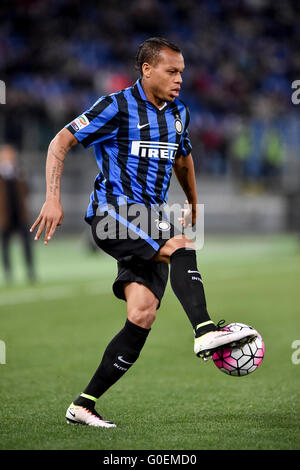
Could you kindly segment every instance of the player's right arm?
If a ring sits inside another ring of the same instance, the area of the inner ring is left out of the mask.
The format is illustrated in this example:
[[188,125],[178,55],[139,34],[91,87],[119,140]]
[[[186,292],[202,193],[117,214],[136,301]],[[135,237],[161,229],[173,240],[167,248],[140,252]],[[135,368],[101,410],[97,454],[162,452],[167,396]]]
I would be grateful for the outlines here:
[[63,211],[60,199],[60,185],[64,164],[64,160],[68,151],[76,144],[80,143],[86,148],[106,140],[111,139],[117,134],[119,123],[119,111],[115,96],[104,96],[99,99],[90,109],[71,122],[56,135],[49,145],[46,164],[46,200],[39,215],[30,230],[31,232],[38,227],[34,240],[38,240],[45,228],[44,244],[47,244],[52,237],[58,225],[61,225],[63,218]]
[[38,227],[34,240],[38,240],[45,228],[44,240],[44,244],[47,244],[53,236],[57,226],[61,225],[64,216],[61,201],[60,193],[61,181],[64,165],[64,161],[68,151],[74,146],[78,144],[78,141],[70,131],[65,128],[63,128],[54,138],[49,144],[46,163],[46,200],[42,207],[38,217],[30,229],[31,233]]

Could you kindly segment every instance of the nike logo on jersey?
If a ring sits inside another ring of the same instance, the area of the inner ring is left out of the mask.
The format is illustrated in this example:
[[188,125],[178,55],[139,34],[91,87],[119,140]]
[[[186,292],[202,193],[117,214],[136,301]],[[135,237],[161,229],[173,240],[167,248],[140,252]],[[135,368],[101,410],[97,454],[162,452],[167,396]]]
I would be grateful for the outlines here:
[[201,274],[197,271],[188,270],[188,273],[196,273]]
[[134,363],[132,362],[128,362],[123,359],[122,356],[118,356],[118,360],[120,360],[122,362],[130,365]]
[[143,125],[138,124],[137,127],[139,129],[141,129],[149,125],[151,123],[147,123]]

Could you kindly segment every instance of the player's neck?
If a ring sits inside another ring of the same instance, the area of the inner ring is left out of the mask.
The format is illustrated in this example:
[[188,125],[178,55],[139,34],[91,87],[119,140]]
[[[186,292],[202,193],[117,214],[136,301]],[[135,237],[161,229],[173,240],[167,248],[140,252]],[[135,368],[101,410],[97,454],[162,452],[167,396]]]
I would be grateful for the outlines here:
[[152,103],[153,105],[159,109],[163,108],[165,106],[166,102],[166,101],[161,99],[156,96],[155,95],[147,84],[141,78],[141,84],[148,101]]

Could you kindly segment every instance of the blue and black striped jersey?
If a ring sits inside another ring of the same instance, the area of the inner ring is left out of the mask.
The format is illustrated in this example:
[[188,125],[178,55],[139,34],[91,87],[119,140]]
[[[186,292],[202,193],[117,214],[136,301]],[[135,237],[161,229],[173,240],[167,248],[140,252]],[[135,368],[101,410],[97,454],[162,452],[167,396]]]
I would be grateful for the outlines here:
[[139,79],[134,86],[110,95],[101,97],[93,106],[73,121],[69,123],[66,127],[84,147],[94,146],[96,160],[100,170],[94,182],[94,187],[87,210],[85,219],[89,224],[96,212],[98,205],[106,204],[119,205],[126,201],[130,203],[141,203],[147,205],[161,205],[166,203],[172,170],[176,157],[182,155],[187,156],[191,151],[191,145],[188,134],[189,114],[188,109],[183,102],[177,99],[167,103],[159,109],[149,102],[143,90]]

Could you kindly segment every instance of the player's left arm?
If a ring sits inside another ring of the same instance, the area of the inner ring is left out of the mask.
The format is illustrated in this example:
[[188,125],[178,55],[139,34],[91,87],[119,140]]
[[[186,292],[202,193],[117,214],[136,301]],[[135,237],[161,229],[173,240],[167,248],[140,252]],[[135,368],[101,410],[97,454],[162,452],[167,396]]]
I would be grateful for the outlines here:
[[191,153],[189,153],[188,156],[182,155],[176,158],[174,166],[174,171],[177,178],[187,198],[188,205],[191,205],[192,215],[192,225],[195,225],[197,216],[197,206],[198,202],[196,184],[194,165]]

